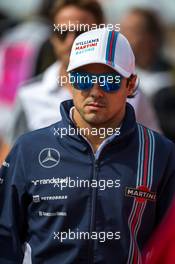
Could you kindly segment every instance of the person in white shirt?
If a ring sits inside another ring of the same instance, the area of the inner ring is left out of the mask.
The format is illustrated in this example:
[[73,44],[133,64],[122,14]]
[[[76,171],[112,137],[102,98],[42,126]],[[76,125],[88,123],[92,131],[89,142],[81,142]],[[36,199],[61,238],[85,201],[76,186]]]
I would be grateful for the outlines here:
[[[47,126],[59,120],[59,106],[62,101],[72,98],[70,84],[68,82],[63,85],[59,82],[61,76],[67,76],[66,70],[68,63],[69,56],[74,38],[81,32],[75,31],[76,32],[67,31],[60,35],[60,32],[55,32],[52,38],[52,43],[59,60],[60,61],[50,66],[44,73],[44,74],[34,79],[28,84],[21,88],[18,94],[11,122],[10,121],[9,131],[7,135],[8,142],[9,142],[11,146],[18,136],[28,131],[30,131]],[[102,10],[99,4],[95,1],[91,2],[87,0],[71,0],[68,5],[65,0],[61,0],[56,3],[53,9],[52,15],[54,24],[56,25],[60,24],[69,25],[70,20],[72,24],[77,25],[77,20],[79,24],[87,24],[91,25],[95,23],[98,25],[105,22]],[[138,89],[134,98],[128,99],[129,101],[135,108],[137,121],[154,130],[160,131],[157,120],[151,105],[143,93]]]

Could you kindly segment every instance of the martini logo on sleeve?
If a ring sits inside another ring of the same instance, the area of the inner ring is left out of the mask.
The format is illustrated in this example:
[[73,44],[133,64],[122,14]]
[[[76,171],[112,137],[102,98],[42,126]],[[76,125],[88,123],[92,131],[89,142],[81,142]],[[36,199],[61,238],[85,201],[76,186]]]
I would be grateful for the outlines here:
[[126,187],[125,192],[125,196],[136,198],[136,201],[142,203],[146,201],[147,200],[154,202],[156,201],[156,193],[152,192],[150,192],[150,190],[145,186],[140,186],[136,188],[134,188]]
[[99,41],[98,37],[97,39],[94,39],[81,42],[77,42],[75,48],[76,55],[90,51],[96,50],[95,49],[98,45]]

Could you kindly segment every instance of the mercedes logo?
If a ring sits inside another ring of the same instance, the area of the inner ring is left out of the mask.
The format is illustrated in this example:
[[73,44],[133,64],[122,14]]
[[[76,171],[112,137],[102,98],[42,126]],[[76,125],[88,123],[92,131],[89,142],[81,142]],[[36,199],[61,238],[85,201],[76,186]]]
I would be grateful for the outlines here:
[[40,151],[42,152],[39,153],[39,157],[38,157],[40,165],[45,168],[50,168],[54,167],[59,164],[60,158],[60,154],[56,149],[50,148],[46,148]]

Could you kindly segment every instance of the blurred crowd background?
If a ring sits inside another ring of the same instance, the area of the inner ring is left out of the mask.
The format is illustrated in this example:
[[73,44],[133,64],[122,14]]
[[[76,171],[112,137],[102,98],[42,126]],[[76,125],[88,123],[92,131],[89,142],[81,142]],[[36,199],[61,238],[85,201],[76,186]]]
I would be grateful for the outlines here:
[[71,98],[71,90],[69,84],[62,88],[58,80],[58,75],[65,75],[70,51],[74,39],[81,32],[66,32],[61,36],[58,32],[54,32],[54,24],[67,23],[68,19],[75,23],[99,24],[104,23],[121,24],[121,31],[129,40],[133,48],[136,58],[137,73],[139,78],[139,87],[135,98],[129,100],[135,107],[138,121],[156,130],[175,142],[175,9],[174,0],[159,0],[155,1],[147,0],[138,1],[134,0],[99,0],[97,5],[95,0],[30,0],[26,1],[20,0],[13,1],[7,0],[1,0],[0,5],[0,164],[16,140],[23,133],[46,126],[59,120],[59,106],[61,101]]

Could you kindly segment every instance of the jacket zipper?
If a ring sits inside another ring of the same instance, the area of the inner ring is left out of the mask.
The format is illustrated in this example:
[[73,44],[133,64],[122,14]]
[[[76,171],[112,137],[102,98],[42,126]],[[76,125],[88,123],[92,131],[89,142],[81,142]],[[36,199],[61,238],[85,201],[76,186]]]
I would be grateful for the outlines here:
[[[96,210],[96,206],[97,192],[97,188],[93,188],[92,191],[92,206],[91,211],[90,228],[90,237],[92,233],[94,230],[95,232],[95,226]],[[89,246],[89,264],[93,264],[93,241],[94,240],[90,239]],[[98,161],[95,157],[94,161],[93,170],[93,176],[92,180],[96,180],[97,182],[98,166]]]
[[[92,191],[92,206],[91,210],[90,227],[90,237],[95,228],[95,224],[96,214],[95,216],[96,209],[97,191],[98,188],[93,188]],[[96,180],[97,182],[97,175],[99,167],[98,161],[100,152],[96,155],[94,152],[93,148],[91,144],[86,138],[82,136],[84,139],[88,144],[92,152],[90,152],[93,160],[93,175],[92,180]],[[88,260],[88,264],[93,264],[93,245],[94,243],[92,239],[90,239],[88,251],[88,256],[89,256]]]

